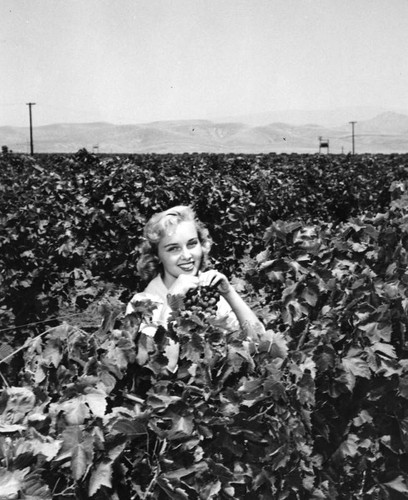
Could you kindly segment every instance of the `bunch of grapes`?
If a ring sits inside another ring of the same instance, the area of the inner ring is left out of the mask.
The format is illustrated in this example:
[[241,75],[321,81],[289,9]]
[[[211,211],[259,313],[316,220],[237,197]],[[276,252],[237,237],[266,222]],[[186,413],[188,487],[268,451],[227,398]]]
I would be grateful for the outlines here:
[[185,309],[195,314],[199,317],[203,317],[207,314],[215,316],[217,311],[217,304],[220,297],[220,293],[216,287],[212,286],[200,286],[194,289],[190,289],[185,295],[184,302]]

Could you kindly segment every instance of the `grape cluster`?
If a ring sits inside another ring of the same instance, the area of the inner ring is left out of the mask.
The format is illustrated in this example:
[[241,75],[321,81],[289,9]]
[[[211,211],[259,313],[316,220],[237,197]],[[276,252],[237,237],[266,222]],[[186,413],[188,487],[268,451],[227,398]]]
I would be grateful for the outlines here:
[[204,316],[205,314],[216,315],[217,309],[217,304],[220,297],[220,293],[216,287],[212,286],[200,286],[194,289],[190,289],[186,294],[184,300],[185,309],[194,313],[199,316]]

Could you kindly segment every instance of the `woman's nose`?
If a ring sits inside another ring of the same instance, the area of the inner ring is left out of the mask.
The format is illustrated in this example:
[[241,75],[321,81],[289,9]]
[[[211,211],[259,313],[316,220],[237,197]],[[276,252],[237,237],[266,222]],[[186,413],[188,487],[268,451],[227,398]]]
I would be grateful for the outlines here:
[[186,247],[185,246],[182,250],[182,257],[185,259],[189,259],[191,256],[191,251]]

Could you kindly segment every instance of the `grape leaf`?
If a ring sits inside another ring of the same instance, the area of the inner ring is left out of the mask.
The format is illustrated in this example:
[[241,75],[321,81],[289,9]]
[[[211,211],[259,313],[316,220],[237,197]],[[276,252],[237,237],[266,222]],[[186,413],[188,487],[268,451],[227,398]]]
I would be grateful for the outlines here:
[[362,377],[367,379],[371,379],[371,373],[367,362],[362,359],[358,356],[350,355],[342,359],[342,364],[344,368],[347,380],[347,386],[351,392],[354,388],[356,381],[356,377]]
[[89,485],[88,492],[90,497],[96,494],[99,489],[103,486],[108,488],[112,488],[112,461],[99,462],[92,472],[89,481]]
[[404,476],[400,475],[395,478],[395,479],[383,484],[389,488],[399,492],[402,493],[408,494],[408,489],[407,482]]

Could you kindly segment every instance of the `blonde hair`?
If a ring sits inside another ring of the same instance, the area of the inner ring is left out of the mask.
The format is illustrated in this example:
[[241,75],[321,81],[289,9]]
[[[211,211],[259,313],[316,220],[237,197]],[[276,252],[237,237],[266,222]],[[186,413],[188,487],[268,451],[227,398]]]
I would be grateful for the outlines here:
[[141,256],[137,264],[137,269],[142,279],[149,281],[158,275],[163,270],[158,255],[158,245],[162,237],[167,234],[181,222],[188,221],[192,221],[195,223],[199,240],[203,251],[203,258],[201,264],[201,269],[204,269],[208,261],[208,257],[212,244],[212,240],[207,229],[202,222],[197,219],[194,211],[191,207],[180,205],[158,213],[153,215],[146,224],[144,230],[144,236],[145,240],[141,246]]

